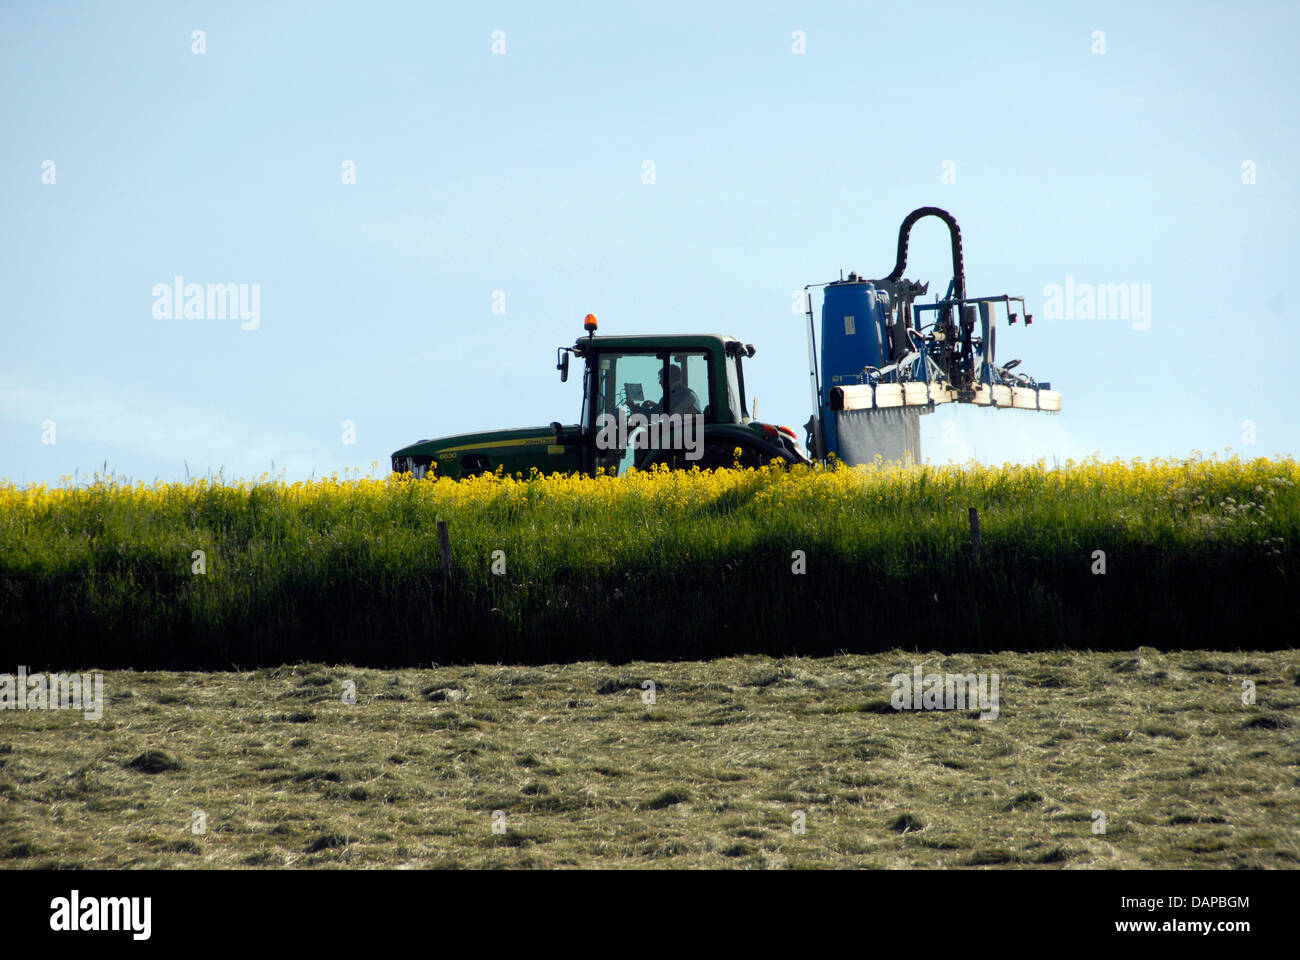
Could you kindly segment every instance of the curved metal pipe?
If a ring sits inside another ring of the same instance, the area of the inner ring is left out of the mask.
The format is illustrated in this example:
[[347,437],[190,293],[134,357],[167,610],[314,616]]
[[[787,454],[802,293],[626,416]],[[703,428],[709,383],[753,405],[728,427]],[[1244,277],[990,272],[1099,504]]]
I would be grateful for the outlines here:
[[960,229],[954,217],[945,210],[935,207],[922,207],[911,212],[902,222],[899,233],[896,263],[892,271],[885,279],[896,283],[901,279],[906,268],[910,231],[914,224],[924,217],[933,216],[943,220],[950,230],[953,266],[954,291],[956,299],[961,300],[965,299],[964,262]]

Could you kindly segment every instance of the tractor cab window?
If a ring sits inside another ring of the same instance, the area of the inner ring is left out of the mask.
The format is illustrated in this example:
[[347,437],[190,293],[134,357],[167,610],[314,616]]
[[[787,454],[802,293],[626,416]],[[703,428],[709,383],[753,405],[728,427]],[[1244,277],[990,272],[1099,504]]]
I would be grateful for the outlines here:
[[733,354],[726,357],[727,399],[731,414],[731,421],[737,423],[747,422],[750,418],[745,396],[743,376],[741,368],[741,359]]
[[708,356],[702,352],[676,353],[670,357],[669,376],[670,382],[669,413],[688,415],[703,415],[710,404],[710,390]]
[[597,365],[596,400],[595,408],[598,417],[602,414],[617,416],[621,409],[626,416],[635,413],[648,413],[661,407],[663,400],[661,385],[662,360],[653,353],[601,353]]
[[596,466],[608,472],[624,473],[633,464],[639,452],[634,445],[640,441],[628,419],[635,414],[646,416],[662,408],[663,394],[660,383],[663,360],[653,352],[601,352],[593,363],[592,402],[587,408],[594,411],[595,420],[592,429],[596,436]]
[[593,431],[597,437],[596,466],[621,474],[633,467],[642,467],[655,459],[658,452],[681,443],[682,416],[702,417],[705,423],[713,420],[709,355],[706,351],[602,351],[593,365],[592,403],[586,408],[594,412]]

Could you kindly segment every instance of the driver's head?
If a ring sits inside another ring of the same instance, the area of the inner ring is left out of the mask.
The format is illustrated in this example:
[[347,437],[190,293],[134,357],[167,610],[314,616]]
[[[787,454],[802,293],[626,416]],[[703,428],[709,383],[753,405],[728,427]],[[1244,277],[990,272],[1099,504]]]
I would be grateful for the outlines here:
[[[670,385],[675,386],[681,383],[682,377],[681,369],[676,365],[669,364],[669,369]],[[658,372],[658,377],[661,387],[663,383],[663,372],[662,368]]]

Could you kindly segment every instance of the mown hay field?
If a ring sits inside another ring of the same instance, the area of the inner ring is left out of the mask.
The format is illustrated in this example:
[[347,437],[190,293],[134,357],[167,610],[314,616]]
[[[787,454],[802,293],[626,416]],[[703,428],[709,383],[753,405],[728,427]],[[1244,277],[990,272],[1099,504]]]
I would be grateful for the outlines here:
[[[951,656],[900,651],[823,659],[747,657],[704,662],[449,667],[391,670],[305,664],[238,673],[110,672],[104,678],[107,706],[97,722],[71,711],[11,711],[0,716],[0,868],[105,867],[572,867],[605,868],[1019,867],[1048,869],[1177,867],[1295,869],[1300,863],[1300,680],[1292,651],[1165,652],[1144,648],[1126,652],[993,653]],[[999,675],[999,714],[984,720],[972,711],[894,711],[891,677],[926,672]]]
[[[1070,463],[1066,465],[731,470],[635,474],[628,477],[482,477],[464,481],[377,477],[290,483],[273,481],[133,484],[109,477],[55,487],[0,485],[0,632],[14,641],[29,667],[230,668],[309,660],[387,666],[447,663],[704,658],[743,653],[816,655],[907,646],[939,650],[1171,647],[1217,647],[1240,636],[1263,648],[1293,644],[1278,625],[1289,622],[1300,564],[1300,466],[1294,459],[1196,459],[1179,461]],[[437,534],[440,519],[450,525],[452,572],[442,575]],[[970,556],[968,509],[979,510],[983,542],[978,562]]]

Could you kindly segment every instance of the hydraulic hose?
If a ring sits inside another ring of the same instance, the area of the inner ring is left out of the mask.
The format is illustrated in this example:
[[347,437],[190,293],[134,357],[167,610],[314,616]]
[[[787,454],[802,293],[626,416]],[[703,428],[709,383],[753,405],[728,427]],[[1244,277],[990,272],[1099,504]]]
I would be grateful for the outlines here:
[[902,279],[906,267],[910,232],[915,223],[924,217],[933,216],[943,220],[949,228],[952,253],[954,290],[957,301],[965,299],[964,261],[960,228],[954,217],[945,210],[935,207],[922,207],[913,211],[903,220],[899,232],[896,263],[892,271],[885,279],[895,283]]

